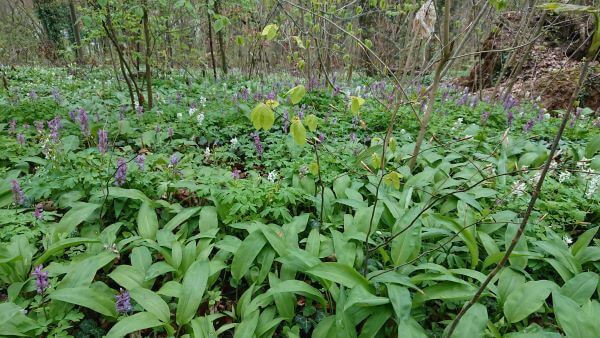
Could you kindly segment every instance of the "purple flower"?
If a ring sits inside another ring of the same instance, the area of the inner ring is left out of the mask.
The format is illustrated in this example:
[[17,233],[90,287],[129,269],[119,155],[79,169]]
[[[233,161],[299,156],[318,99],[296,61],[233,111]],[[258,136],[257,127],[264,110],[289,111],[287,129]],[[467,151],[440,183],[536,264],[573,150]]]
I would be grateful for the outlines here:
[[480,122],[483,124],[485,124],[489,118],[490,116],[490,112],[488,111],[483,111],[481,115]]
[[575,126],[575,124],[581,114],[583,110],[579,107],[577,107],[571,118],[570,124],[570,128],[574,128]]
[[157,124],[155,128],[155,133],[157,134],[161,132],[161,128],[160,124]]
[[101,154],[105,154],[107,152],[108,148],[108,133],[106,130],[100,129],[98,131],[98,149]]
[[60,94],[57,88],[55,87],[53,87],[51,91],[51,94],[55,102],[59,104],[63,101],[62,100],[60,96]]
[[33,99],[37,99],[37,97],[38,97],[36,92],[33,90],[32,89],[29,93],[29,95],[30,99],[35,100]]
[[13,196],[13,200],[16,206],[17,205],[22,205],[24,202],[25,198],[23,190],[22,190],[18,181],[13,179],[11,182]]
[[511,95],[508,95],[504,101],[503,106],[505,111],[509,111],[512,108],[518,105],[518,101]]
[[44,208],[43,210],[43,205],[42,203],[38,203],[35,208],[33,215],[36,219],[40,220],[43,218],[43,214]]
[[69,116],[72,121],[75,121],[78,117],[78,115],[76,111],[75,110],[71,110],[70,112],[69,110]]
[[527,133],[531,131],[535,124],[535,121],[532,119],[527,121],[523,128],[524,132],[526,132]]
[[136,108],[136,114],[139,119],[142,115],[144,111],[144,110],[143,106],[139,105],[137,105]]
[[9,126],[8,133],[10,134],[14,134],[16,130],[16,119],[15,121],[14,119],[9,122]]
[[171,138],[173,137],[174,133],[174,129],[171,127],[169,127],[168,130],[168,137]]
[[42,133],[44,132],[45,126],[44,122],[42,121],[35,121],[34,124],[35,127],[37,132],[41,134]]
[[48,276],[48,272],[46,271],[42,271],[44,267],[40,264],[41,265],[36,266],[32,274],[36,279],[35,282],[38,294],[43,294],[45,291],[49,286]]
[[269,100],[274,100],[276,98],[276,94],[273,90],[269,92],[266,97]]
[[83,109],[79,109],[79,119],[81,131],[84,136],[90,136],[89,122],[87,113]]
[[514,113],[511,111],[507,111],[507,123],[509,127],[513,125],[512,124],[514,119]]
[[29,129],[30,127],[30,125],[26,123],[24,123],[23,126],[24,129]]
[[238,169],[236,168],[232,171],[231,176],[232,174],[232,179],[240,179],[240,177],[241,171]]
[[357,139],[356,133],[352,132],[350,135],[350,140],[351,142],[355,142]]
[[256,101],[261,101],[264,97],[265,96],[261,93],[259,92],[255,92],[257,93],[254,93],[253,98]]
[[263,151],[263,147],[262,143],[260,139],[260,135],[256,132],[252,134],[252,135],[254,139],[254,143],[259,160],[260,159],[262,159]]
[[114,185],[119,186],[120,186],[124,185],[126,181],[127,167],[127,163],[124,158],[120,157],[117,160],[117,169],[116,171]]
[[179,162],[180,160],[179,156],[175,153],[171,155],[170,160],[170,165],[171,167],[175,167]]
[[116,301],[115,305],[116,309],[117,312],[123,314],[132,312],[133,308],[131,304],[131,300],[129,292],[120,288],[119,294],[115,296]]
[[325,140],[325,134],[321,132],[320,132],[318,136],[319,143],[323,143]]
[[17,141],[20,145],[24,145],[26,141],[24,134],[20,133],[18,133],[16,139],[17,137]]
[[140,170],[144,170],[145,164],[145,155],[141,154],[140,154],[136,157],[135,161],[138,166]]
[[302,105],[299,110],[297,116],[298,114],[298,117],[301,121],[304,117],[305,113],[305,105]]
[[[47,122],[48,126],[50,130],[50,135],[54,142],[58,142],[58,132],[61,127],[62,127],[61,122],[60,116],[56,116],[55,118]],[[89,135],[89,130],[88,133]]]
[[249,90],[245,87],[240,90],[240,96],[243,100],[247,101],[249,98]]

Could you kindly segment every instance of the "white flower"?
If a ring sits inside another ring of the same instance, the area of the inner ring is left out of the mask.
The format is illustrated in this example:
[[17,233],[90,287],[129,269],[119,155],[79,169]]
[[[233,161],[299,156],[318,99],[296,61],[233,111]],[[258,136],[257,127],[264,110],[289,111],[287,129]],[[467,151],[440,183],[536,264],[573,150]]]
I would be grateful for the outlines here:
[[232,147],[237,147],[238,143],[238,139],[235,137],[231,139],[230,142]]
[[205,97],[201,96],[199,100],[202,107],[205,107],[206,105],[207,99]]
[[592,198],[592,197],[600,185],[600,175],[594,175],[594,177],[590,180],[589,185],[586,192],[585,197],[588,198]]
[[180,112],[177,113],[177,118],[181,119],[183,116],[184,115]]
[[274,169],[273,171],[269,172],[267,179],[269,181],[272,183],[273,183],[277,180],[277,176],[278,176],[276,171]]
[[463,120],[463,118],[461,117],[459,117],[454,124],[452,128],[452,130],[455,130],[461,127]]
[[573,242],[572,238],[567,235],[564,235],[562,239],[563,239],[564,242],[568,245],[569,245]]
[[197,115],[197,121],[199,125],[203,125],[202,124],[205,118],[204,112],[201,112],[201,113]]
[[188,110],[189,116],[193,116],[195,114],[196,110],[196,108],[192,107],[190,107],[189,112]]
[[517,196],[521,196],[524,194],[526,187],[526,183],[522,181],[518,181],[513,184],[512,189],[513,190],[512,193]]
[[208,147],[206,147],[204,152],[204,156],[207,161],[210,158],[211,152],[210,148]]
[[567,180],[571,177],[571,173],[567,171],[560,173],[558,179],[559,183],[562,183]]

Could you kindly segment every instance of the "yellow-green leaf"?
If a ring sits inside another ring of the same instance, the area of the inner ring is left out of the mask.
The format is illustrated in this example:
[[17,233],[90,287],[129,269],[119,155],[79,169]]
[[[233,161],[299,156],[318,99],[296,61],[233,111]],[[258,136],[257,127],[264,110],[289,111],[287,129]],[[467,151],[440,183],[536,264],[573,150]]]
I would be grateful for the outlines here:
[[266,26],[265,26],[261,34],[261,35],[266,37],[267,40],[272,40],[276,37],[278,30],[278,26],[274,24],[270,24]]
[[311,132],[315,132],[317,128],[318,121],[318,117],[316,115],[312,114],[309,114],[304,120],[304,121]]
[[294,140],[298,145],[304,145],[306,142],[306,131],[302,123],[298,117],[295,117],[291,125],[291,133]]
[[304,44],[299,36],[293,36],[293,37],[295,40],[299,48],[304,49],[305,49],[305,48]]
[[365,100],[359,97],[353,96],[351,96],[351,100],[350,109],[353,114],[358,114],[360,108],[365,102]]
[[254,128],[258,130],[262,128],[265,130],[269,130],[273,125],[275,117],[273,110],[269,106],[264,103],[260,103],[250,112],[250,118],[253,124]]
[[299,85],[289,90],[287,94],[290,96],[291,103],[294,104],[298,104],[302,99],[305,95],[306,91],[304,86],[303,85]]
[[371,156],[371,164],[374,169],[379,169],[381,165],[381,158],[378,153],[373,153]]
[[389,185],[387,186],[392,186],[396,189],[400,189],[400,180],[401,176],[398,172],[394,171],[389,173],[384,176],[384,184]]

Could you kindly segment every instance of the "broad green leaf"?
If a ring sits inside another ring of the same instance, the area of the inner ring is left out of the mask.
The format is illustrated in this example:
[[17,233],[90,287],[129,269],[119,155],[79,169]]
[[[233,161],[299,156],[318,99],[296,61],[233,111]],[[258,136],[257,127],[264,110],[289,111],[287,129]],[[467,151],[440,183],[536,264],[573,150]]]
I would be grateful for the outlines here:
[[137,216],[137,220],[138,232],[140,236],[146,239],[155,240],[156,238],[156,233],[158,230],[158,219],[155,211],[153,207],[147,202],[143,202],[140,208]]
[[144,202],[152,202],[145,194],[140,191],[136,189],[127,189],[119,187],[110,187],[108,196],[115,198],[122,198],[133,199],[138,200]]
[[394,284],[387,284],[388,296],[391,302],[395,312],[398,321],[407,320],[410,316],[412,304],[410,293],[407,288]]
[[249,338],[254,336],[254,333],[258,324],[259,317],[260,311],[255,310],[244,318],[241,322],[236,328],[234,334],[234,338]]
[[55,233],[66,233],[68,234],[74,231],[78,225],[87,219],[94,211],[100,207],[100,205],[96,204],[79,202],[65,214],[57,225],[54,229]]
[[386,297],[379,297],[372,294],[366,290],[360,285],[358,285],[352,288],[344,305],[344,312],[351,308],[358,307],[372,307],[387,304],[390,302],[390,299]]
[[129,291],[130,295],[135,301],[137,303],[144,308],[144,309],[152,314],[163,323],[168,324],[170,320],[170,311],[168,306],[166,302],[158,295],[150,290],[141,288],[137,288]]
[[194,207],[190,208],[186,208],[182,210],[170,220],[169,221],[163,228],[171,231],[195,215],[200,209],[200,207]]
[[435,299],[455,301],[461,301],[470,299],[475,294],[476,288],[470,285],[461,284],[453,282],[441,282],[423,289],[421,293],[414,294],[413,302],[413,306],[422,304],[426,301]]
[[306,142],[306,138],[307,136],[306,131],[302,123],[298,117],[295,117],[292,122],[290,130],[292,136],[296,144],[303,146]]
[[349,288],[352,288],[359,285],[369,291],[373,290],[367,279],[350,266],[335,262],[324,262],[326,263],[321,263],[307,270],[306,272],[311,275],[340,284]]
[[259,253],[267,241],[261,231],[254,231],[246,237],[235,253],[231,265],[231,273],[233,278],[240,280],[248,271],[254,262]]
[[600,329],[597,324],[598,317],[594,318],[582,310],[575,301],[563,295],[557,290],[552,293],[553,306],[557,321],[568,338],[577,338],[598,337],[600,334]]
[[540,309],[551,292],[555,284],[546,280],[540,280],[538,281],[531,281],[521,285],[509,294],[504,304],[503,311],[508,322],[511,323],[516,323],[526,318],[531,314]]
[[73,246],[77,246],[88,243],[96,243],[100,241],[98,239],[86,238],[80,238],[69,238],[61,240],[53,244],[45,250],[43,254],[33,262],[34,267],[35,266],[42,264],[49,258],[55,254],[59,253],[63,253],[65,249]]
[[466,337],[483,337],[485,328],[488,321],[488,316],[486,307],[480,303],[476,303],[468,310],[458,324],[452,336],[457,338]]
[[498,286],[498,296],[500,304],[504,304],[509,294],[515,290],[517,290],[521,285],[525,284],[526,279],[524,275],[515,271],[511,267],[507,267],[502,270],[499,277]]
[[407,338],[427,338],[427,334],[426,334],[424,329],[416,322],[416,320],[411,317],[410,319],[403,320],[398,323],[398,337]]
[[561,290],[561,294],[570,298],[578,304],[582,305],[588,301],[594,293],[598,285],[599,277],[597,273],[591,272],[584,272],[574,276],[574,277],[569,280],[562,286]]
[[140,271],[137,269],[129,265],[118,265],[108,276],[125,289],[129,290],[137,288],[140,288],[144,286],[144,272]]
[[572,245],[571,249],[572,255],[577,256],[580,251],[588,246],[598,231],[600,227],[595,227],[585,231],[584,233],[580,235],[576,242]]
[[121,338],[126,336],[131,333],[145,329],[161,326],[163,324],[152,314],[148,312],[140,312],[129,316],[125,317],[116,323],[106,335],[107,338]]
[[105,285],[96,283],[89,287],[64,288],[52,291],[48,296],[52,299],[74,304],[88,308],[103,315],[110,317],[116,317],[117,315],[115,307],[114,293]]
[[279,28],[277,25],[273,24],[268,24],[267,27],[266,25],[261,33],[262,37],[263,36],[268,40],[273,40],[276,36]]
[[203,297],[207,284],[209,275],[210,275],[209,263],[205,261],[196,261],[189,267],[184,276],[181,291],[182,293],[179,298],[176,313],[176,321],[178,325],[184,325],[190,322],[194,317]]
[[203,206],[200,212],[199,221],[199,229],[201,233],[206,232],[212,229],[218,229],[218,217],[216,208],[213,206]]
[[295,105],[299,103],[305,95],[306,94],[306,90],[304,86],[302,85],[298,85],[289,90],[287,93],[289,95],[291,103]]
[[325,300],[321,292],[315,288],[302,281],[296,280],[286,280],[278,283],[272,286],[267,293],[272,295],[280,293],[291,293],[298,294],[302,295],[306,297],[312,298],[322,304],[325,304]]

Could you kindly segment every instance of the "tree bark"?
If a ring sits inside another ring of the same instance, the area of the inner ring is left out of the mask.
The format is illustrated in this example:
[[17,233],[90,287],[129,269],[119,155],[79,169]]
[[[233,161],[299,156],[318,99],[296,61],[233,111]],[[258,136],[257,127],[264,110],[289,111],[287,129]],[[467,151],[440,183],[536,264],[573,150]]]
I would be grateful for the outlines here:
[[[228,70],[226,58],[226,54],[224,42],[223,30],[221,28],[217,34],[220,53],[221,63],[221,68],[224,74],[228,74]],[[220,14],[221,8],[220,9],[221,0],[216,0],[214,4],[214,11],[216,14]]]
[[151,55],[151,51],[150,36],[148,18],[148,11],[147,0],[144,0],[143,5],[143,26],[145,42],[145,73],[147,88],[147,99],[148,109],[152,109],[153,105],[152,77],[150,61]]
[[207,7],[208,31],[209,44],[210,52],[211,59],[213,72],[213,76],[216,81],[217,78],[216,68],[215,55],[214,57],[212,30],[212,22],[210,14],[208,11],[209,0],[206,0]]
[[77,19],[76,7],[75,2],[77,0],[70,0],[69,2],[70,18],[76,47],[75,45],[76,60],[78,65],[83,65],[83,51],[81,43],[80,24]]

